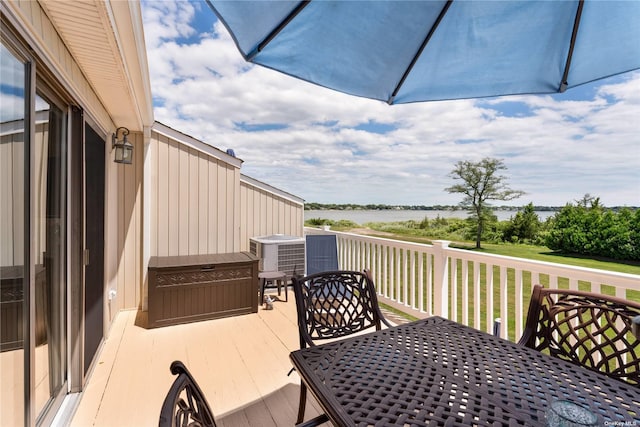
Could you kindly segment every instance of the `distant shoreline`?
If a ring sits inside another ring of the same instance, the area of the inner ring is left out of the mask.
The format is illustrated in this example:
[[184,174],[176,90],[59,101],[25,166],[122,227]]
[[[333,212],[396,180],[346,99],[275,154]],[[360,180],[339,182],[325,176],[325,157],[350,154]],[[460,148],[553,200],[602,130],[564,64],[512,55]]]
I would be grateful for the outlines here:
[[[430,206],[422,205],[400,205],[368,204],[364,205],[358,204],[331,204],[310,202],[304,204],[304,210],[309,211],[321,210],[326,211],[374,211],[378,210],[382,211],[389,210],[396,211],[401,210],[424,211],[458,211],[465,210],[456,205],[434,205]],[[541,212],[558,212],[565,206],[538,206],[534,205],[534,211]],[[516,212],[523,209],[523,206],[490,206],[493,211],[503,211]],[[630,206],[614,206],[603,208],[615,211],[624,208],[635,210],[640,209],[640,207]]]
[[[370,204],[366,205],[352,204],[332,204],[310,203],[305,203],[304,210],[346,211],[354,211],[358,210],[363,211],[390,210],[394,211],[401,210],[424,211],[458,211],[465,210],[456,205],[435,205],[431,206],[419,205],[392,205]],[[560,211],[563,207],[551,206],[534,206],[534,211],[551,211],[555,212]],[[516,212],[523,207],[505,206],[491,206],[492,210],[508,211],[512,211]]]
[[[464,219],[469,217],[468,211],[462,210],[415,210],[389,209],[383,210],[347,209],[341,210],[337,209],[331,210],[324,209],[320,210],[304,210],[304,217],[305,221],[313,219],[324,219],[334,221],[340,221],[344,220],[353,222],[362,225],[372,222],[377,222],[386,223],[411,220],[416,221],[421,221],[426,218],[430,220],[438,218],[455,218]],[[517,211],[513,210],[496,210],[494,213],[499,221],[508,220],[515,215]],[[541,221],[543,221],[557,213],[554,211],[535,211]]]

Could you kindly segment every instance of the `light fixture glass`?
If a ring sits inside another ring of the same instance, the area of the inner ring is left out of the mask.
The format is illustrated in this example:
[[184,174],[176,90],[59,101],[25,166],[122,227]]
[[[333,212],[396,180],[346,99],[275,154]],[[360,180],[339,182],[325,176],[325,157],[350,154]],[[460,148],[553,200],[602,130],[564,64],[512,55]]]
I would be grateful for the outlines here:
[[[119,127],[116,132],[112,137],[112,148],[115,148],[115,153],[114,162],[124,164],[131,164],[133,159],[133,145],[128,142],[128,138],[129,130],[124,127]],[[119,142],[117,138],[119,133],[122,133],[122,140]]]

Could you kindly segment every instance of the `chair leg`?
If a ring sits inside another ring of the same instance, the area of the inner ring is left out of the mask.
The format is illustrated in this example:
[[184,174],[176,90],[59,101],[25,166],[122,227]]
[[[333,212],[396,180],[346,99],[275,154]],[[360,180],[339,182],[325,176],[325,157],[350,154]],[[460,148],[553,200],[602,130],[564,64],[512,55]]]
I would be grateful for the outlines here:
[[302,423],[304,419],[305,410],[306,402],[307,389],[305,384],[301,381],[300,396],[299,404],[298,417],[296,423],[297,424]]

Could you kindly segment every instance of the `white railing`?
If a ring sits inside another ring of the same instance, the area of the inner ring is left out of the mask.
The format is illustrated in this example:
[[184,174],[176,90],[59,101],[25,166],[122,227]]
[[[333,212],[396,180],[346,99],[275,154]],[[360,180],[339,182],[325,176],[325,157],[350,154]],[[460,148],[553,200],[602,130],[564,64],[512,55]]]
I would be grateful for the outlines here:
[[381,301],[416,317],[439,315],[491,333],[496,319],[500,319],[500,336],[516,341],[521,336],[532,284],[540,283],[548,287],[578,289],[612,294],[618,297],[640,301],[640,275],[627,274],[505,256],[493,255],[448,247],[449,241],[434,241],[432,245],[421,244],[306,227],[305,234],[333,234],[337,236],[339,265],[341,269],[355,270],[370,269]]

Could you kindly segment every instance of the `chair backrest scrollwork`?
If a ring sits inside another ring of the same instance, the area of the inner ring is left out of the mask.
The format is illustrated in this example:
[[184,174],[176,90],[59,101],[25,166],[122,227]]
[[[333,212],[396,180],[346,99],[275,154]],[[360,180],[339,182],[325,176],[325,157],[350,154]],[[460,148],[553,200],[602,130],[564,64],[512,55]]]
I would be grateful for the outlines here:
[[374,285],[368,273],[341,270],[317,273],[301,278],[293,278],[293,284],[296,301],[301,348],[314,345],[314,341],[343,337],[373,327],[379,330],[382,323],[391,327],[380,311]]
[[526,346],[590,369],[640,388],[640,339],[633,333],[633,319],[640,315],[640,303],[606,295],[580,291],[553,289],[546,289],[539,285],[535,285],[533,291],[525,328],[519,343]]
[[174,381],[162,405],[159,421],[159,427],[216,427],[215,421],[212,412],[204,395],[193,377],[182,362],[178,361],[174,361],[171,365],[170,369],[172,374],[178,376]]

